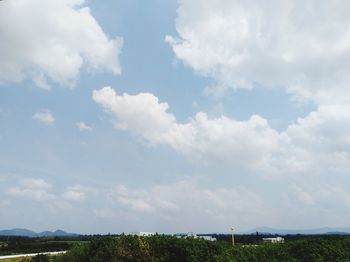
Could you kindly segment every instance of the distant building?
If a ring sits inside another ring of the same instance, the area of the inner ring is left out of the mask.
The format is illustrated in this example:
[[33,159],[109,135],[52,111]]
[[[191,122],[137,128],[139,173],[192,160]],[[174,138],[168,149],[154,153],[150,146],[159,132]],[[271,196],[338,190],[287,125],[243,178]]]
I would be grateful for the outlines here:
[[266,243],[284,243],[284,238],[280,237],[274,237],[272,238],[263,238],[263,242]]
[[217,239],[215,237],[209,236],[198,236],[198,238],[201,238],[205,240],[212,241],[216,241]]
[[203,239],[209,241],[216,241],[217,239],[211,236],[199,236],[194,233],[190,232],[192,233],[182,234],[176,234],[175,236],[179,238],[187,238],[191,237],[197,239]]
[[134,235],[139,236],[146,237],[155,235],[157,233],[149,232],[133,232],[131,233],[130,234],[130,235]]

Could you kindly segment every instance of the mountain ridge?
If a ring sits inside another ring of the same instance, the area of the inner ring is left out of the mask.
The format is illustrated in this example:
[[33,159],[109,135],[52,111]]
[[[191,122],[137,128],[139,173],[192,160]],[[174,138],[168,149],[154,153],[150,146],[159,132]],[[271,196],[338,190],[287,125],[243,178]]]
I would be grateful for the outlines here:
[[34,237],[40,237],[59,236],[76,236],[79,234],[72,233],[68,233],[64,231],[59,229],[54,231],[47,231],[37,232],[39,233],[23,228],[13,228],[15,229],[10,229],[0,230],[0,236],[15,236]]
[[[341,235],[350,234],[350,227],[333,227],[335,228],[329,227],[316,228],[304,229],[279,229],[263,226],[248,231],[242,232],[237,233],[240,234],[253,234],[257,232],[260,234],[281,235],[294,235],[299,234],[306,235],[329,234],[337,234]],[[0,230],[0,236],[13,236],[36,237],[43,237],[66,236],[77,236],[80,234],[72,233],[68,233],[62,230],[58,229],[54,231],[48,231],[36,232],[23,228],[15,228],[9,229]]]
[[251,234],[257,232],[262,234],[266,233],[267,234],[289,235],[288,234],[292,235],[301,234],[309,235],[326,234],[350,234],[350,227],[334,227],[336,228],[328,227],[315,228],[305,229],[279,229],[268,227],[259,227],[243,233],[246,234]]

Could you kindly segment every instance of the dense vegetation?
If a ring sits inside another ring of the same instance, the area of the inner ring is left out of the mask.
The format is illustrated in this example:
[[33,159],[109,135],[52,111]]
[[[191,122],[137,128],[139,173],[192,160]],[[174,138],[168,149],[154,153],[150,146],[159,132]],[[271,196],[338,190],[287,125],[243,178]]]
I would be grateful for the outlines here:
[[57,258],[55,261],[60,262],[73,262],[84,261],[88,262],[117,261],[185,261],[241,261],[272,262],[277,261],[300,261],[304,262],[321,261],[337,261],[341,262],[350,261],[350,238],[337,236],[327,237],[315,237],[288,241],[283,244],[238,245],[232,248],[227,241],[220,241],[212,242],[201,239],[187,238],[179,238],[168,236],[161,236],[158,235],[150,237],[124,236],[117,238],[109,236],[94,239],[88,244],[81,244],[77,245],[64,255]]
[[217,235],[218,241],[211,242],[202,239],[188,238],[179,238],[171,236],[157,235],[149,237],[141,237],[126,235],[119,236],[95,236],[81,237],[73,239],[51,238],[13,238],[8,242],[0,238],[0,242],[5,243],[9,243],[6,248],[12,247],[18,250],[24,247],[20,252],[44,249],[39,251],[45,251],[69,248],[69,250],[66,254],[53,257],[42,255],[32,258],[31,260],[25,259],[22,261],[41,262],[53,261],[58,262],[94,262],[135,261],[143,262],[152,261],[160,262],[163,261],[227,261],[262,262],[287,261],[316,262],[326,261],[343,262],[350,261],[350,236],[305,236],[299,235],[289,236],[285,236],[286,242],[282,244],[262,244],[262,235],[241,235],[236,238],[237,245],[232,248],[229,235]]
[[[35,238],[12,236],[7,237],[3,236],[0,236],[0,255],[22,254],[27,253],[34,253],[54,251],[67,250],[71,248],[73,244],[77,243],[77,239],[73,237],[41,237]],[[83,241],[79,239],[78,241]]]

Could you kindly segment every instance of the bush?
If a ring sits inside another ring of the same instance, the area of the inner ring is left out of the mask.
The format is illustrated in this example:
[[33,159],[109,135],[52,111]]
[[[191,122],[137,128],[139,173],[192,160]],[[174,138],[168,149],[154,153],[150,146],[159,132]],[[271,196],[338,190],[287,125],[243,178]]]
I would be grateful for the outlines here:
[[44,254],[40,254],[36,255],[36,256],[32,258],[32,262],[48,262],[50,261],[48,256]]

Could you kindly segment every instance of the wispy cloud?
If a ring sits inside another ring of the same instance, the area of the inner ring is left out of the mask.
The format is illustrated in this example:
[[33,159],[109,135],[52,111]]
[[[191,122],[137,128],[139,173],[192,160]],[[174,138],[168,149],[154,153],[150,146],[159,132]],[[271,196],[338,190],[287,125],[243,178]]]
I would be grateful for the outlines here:
[[23,197],[40,201],[43,201],[55,199],[55,196],[51,193],[48,191],[53,187],[42,179],[24,179],[19,182],[19,186],[11,187],[7,191],[9,195],[16,197]]
[[42,110],[42,111],[35,113],[32,117],[33,119],[43,123],[47,125],[52,125],[54,124],[56,120],[54,116],[53,115],[50,110]]
[[80,121],[81,122],[77,122],[76,125],[80,131],[91,131],[92,129],[92,127],[88,125],[84,122]]

